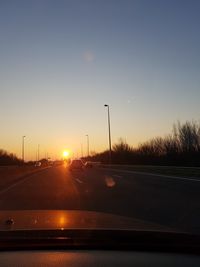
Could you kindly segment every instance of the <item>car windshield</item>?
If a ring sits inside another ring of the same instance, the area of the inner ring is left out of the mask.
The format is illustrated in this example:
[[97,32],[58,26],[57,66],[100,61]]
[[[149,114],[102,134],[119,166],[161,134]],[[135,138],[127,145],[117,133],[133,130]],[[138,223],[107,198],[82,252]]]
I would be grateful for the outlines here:
[[71,162],[71,166],[78,167],[82,167],[83,165],[82,161],[80,160],[74,160]]
[[71,165],[82,165],[82,161],[80,160],[73,160],[71,163]]
[[[45,224],[39,225],[39,217],[51,218],[53,227],[83,227],[99,228],[95,218],[100,222],[99,227],[107,228],[160,230],[200,234],[200,55],[199,51],[200,43],[200,1],[192,0],[74,0],[58,1],[34,0],[0,1],[0,119],[1,123],[0,140],[0,206],[1,216],[9,223],[14,221],[13,227],[33,228],[37,226],[44,229],[50,227]],[[17,225],[19,218],[24,221]]]

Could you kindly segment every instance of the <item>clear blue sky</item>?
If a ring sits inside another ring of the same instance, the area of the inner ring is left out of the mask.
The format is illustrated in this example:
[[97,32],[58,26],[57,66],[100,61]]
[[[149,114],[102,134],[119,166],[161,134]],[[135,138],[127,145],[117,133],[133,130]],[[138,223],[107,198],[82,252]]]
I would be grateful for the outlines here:
[[100,151],[106,149],[108,145],[106,109],[102,106],[106,103],[110,105],[111,113],[112,138],[115,143],[120,137],[125,138],[128,143],[135,146],[144,141],[156,136],[163,136],[171,131],[173,123],[179,120],[183,122],[187,120],[199,120],[200,112],[200,36],[199,32],[200,24],[200,1],[169,0],[165,1],[139,0],[135,1],[121,0],[66,1],[36,0],[32,1],[0,0],[0,120],[1,124],[0,139],[0,147],[21,156],[21,136],[26,134],[26,159],[34,159],[38,142],[41,147],[41,153],[48,152],[53,157],[59,157],[63,149],[68,148],[75,152],[80,151],[81,142],[86,151],[86,134],[90,135],[91,150]]

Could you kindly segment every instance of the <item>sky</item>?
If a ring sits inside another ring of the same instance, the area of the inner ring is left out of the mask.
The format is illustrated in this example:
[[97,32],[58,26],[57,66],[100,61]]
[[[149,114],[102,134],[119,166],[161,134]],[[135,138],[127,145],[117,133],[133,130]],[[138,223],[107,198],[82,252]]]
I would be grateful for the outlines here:
[[0,136],[0,147],[21,157],[22,136],[25,135],[25,160],[32,160],[36,158],[37,147],[40,143],[40,157],[47,155],[53,159],[61,157],[63,150],[70,149],[74,155],[80,156],[82,146],[85,155],[87,144],[87,135],[89,135],[90,151],[100,152],[108,148],[108,137],[107,110],[103,104],[109,104],[110,108],[112,143],[117,143],[120,137],[135,148],[139,144],[157,136],[163,136],[171,132],[173,124],[179,120],[183,123],[187,120],[199,120],[200,112],[200,36],[199,32],[200,24],[200,1],[196,0],[150,0],[90,0],[55,0],[0,0],[0,121],[1,125]]

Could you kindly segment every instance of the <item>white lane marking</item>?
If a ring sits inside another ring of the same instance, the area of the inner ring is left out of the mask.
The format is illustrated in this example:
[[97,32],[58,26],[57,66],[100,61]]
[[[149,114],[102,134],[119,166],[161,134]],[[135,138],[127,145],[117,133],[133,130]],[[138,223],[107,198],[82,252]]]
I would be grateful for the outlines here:
[[145,175],[152,176],[160,177],[169,179],[190,181],[200,182],[200,179],[190,178],[188,176],[188,178],[173,176],[164,175],[160,174],[149,173],[145,172],[140,172],[125,170],[116,169],[108,168],[101,168],[103,169],[111,171],[115,171],[127,173],[132,174],[137,174],[141,175],[141,174]]
[[4,189],[0,191],[0,195],[8,191],[14,187],[20,184],[26,180],[26,179],[30,177],[28,177],[24,178],[24,179],[19,181]]
[[83,181],[77,178],[75,179],[78,183],[82,184],[83,182]]
[[49,168],[48,166],[47,168],[43,168],[45,169],[40,170],[37,172],[31,173],[24,176],[26,177],[23,177],[18,181],[4,189],[0,191],[0,195],[8,191],[14,187],[19,185],[20,184],[24,182],[28,179],[37,174],[44,171],[45,170]]

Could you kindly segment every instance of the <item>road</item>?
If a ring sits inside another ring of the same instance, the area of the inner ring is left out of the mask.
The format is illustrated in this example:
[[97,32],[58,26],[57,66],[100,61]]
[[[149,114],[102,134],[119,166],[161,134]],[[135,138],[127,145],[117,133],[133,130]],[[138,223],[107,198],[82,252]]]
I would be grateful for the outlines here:
[[160,224],[179,228],[183,230],[190,229],[200,232],[200,180],[180,179],[156,175],[155,176],[139,173],[134,173],[130,171],[125,171],[96,168],[85,170],[82,172],[78,171],[70,173],[67,166],[50,167],[43,171],[31,175],[0,191],[0,210],[18,210],[29,209],[34,210],[41,209],[84,210],[97,211],[117,214],[158,223]]

